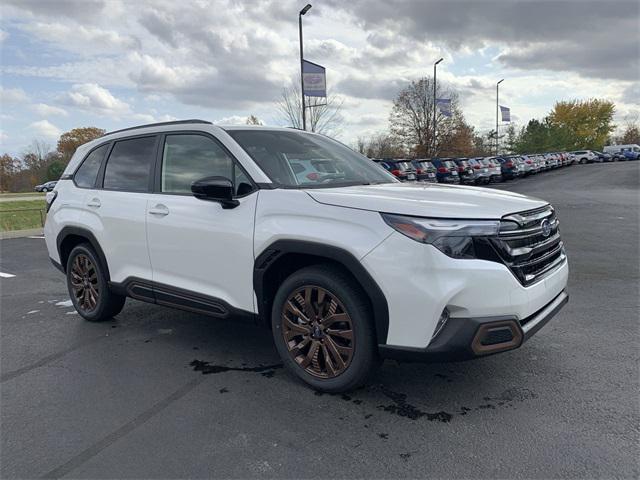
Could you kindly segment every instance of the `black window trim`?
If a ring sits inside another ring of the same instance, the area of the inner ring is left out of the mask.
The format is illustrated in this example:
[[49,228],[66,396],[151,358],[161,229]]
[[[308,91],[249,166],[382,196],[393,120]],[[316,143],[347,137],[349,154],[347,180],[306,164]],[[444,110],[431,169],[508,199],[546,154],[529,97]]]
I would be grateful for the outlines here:
[[[73,182],[76,187],[82,189],[93,190],[98,189],[98,179],[106,159],[110,153],[112,146],[113,141],[108,141],[98,145],[93,148],[87,153],[71,175],[70,174],[70,178]],[[76,175],[81,167],[83,166],[89,156],[96,150],[106,145],[107,147],[105,153],[100,161],[100,163],[93,186],[87,187],[80,186],[76,181]]]
[[[153,193],[153,180],[157,161],[158,147],[158,140],[161,135],[158,133],[148,133],[139,135],[120,137],[111,141],[111,145],[99,171],[95,189],[109,191],[128,193],[142,193],[144,194]],[[107,165],[116,143],[118,142],[132,140],[140,138],[148,138],[153,136],[155,140],[154,150],[155,149],[154,158],[151,159],[149,177],[146,190],[128,190],[108,188],[104,188],[104,178]]]
[[163,192],[161,187],[162,183],[162,166],[164,150],[167,136],[178,135],[198,135],[206,137],[210,139],[223,150],[223,152],[232,160],[232,174],[233,178],[229,179],[234,183],[234,191],[236,186],[235,184],[236,168],[240,168],[251,184],[252,190],[246,194],[240,195],[234,195],[234,199],[244,198],[254,193],[258,190],[265,187],[260,184],[256,183],[250,175],[238,160],[220,140],[208,132],[200,130],[172,130],[170,131],[164,131],[160,133],[160,137],[154,171],[154,175],[152,189],[152,193],[161,195],[184,196],[192,196],[192,193]]

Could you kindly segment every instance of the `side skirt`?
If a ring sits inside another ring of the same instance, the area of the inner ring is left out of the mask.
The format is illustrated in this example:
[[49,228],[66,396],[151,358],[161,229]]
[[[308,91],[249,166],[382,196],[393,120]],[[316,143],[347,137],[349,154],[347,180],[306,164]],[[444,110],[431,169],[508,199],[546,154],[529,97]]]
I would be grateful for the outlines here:
[[258,317],[255,313],[233,307],[223,300],[213,297],[167,285],[152,282],[138,278],[127,278],[123,283],[109,282],[110,288],[117,294],[124,295],[137,300],[215,317],[220,318],[240,319],[258,323]]

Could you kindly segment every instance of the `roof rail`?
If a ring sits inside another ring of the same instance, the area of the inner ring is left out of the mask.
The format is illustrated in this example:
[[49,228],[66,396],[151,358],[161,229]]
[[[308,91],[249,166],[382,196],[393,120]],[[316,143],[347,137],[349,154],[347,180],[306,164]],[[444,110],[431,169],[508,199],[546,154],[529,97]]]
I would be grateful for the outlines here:
[[117,130],[105,133],[102,137],[117,133],[132,130],[150,127],[165,126],[169,125],[188,124],[212,124],[212,122],[204,120],[198,119],[187,119],[183,120],[163,122],[141,125]]

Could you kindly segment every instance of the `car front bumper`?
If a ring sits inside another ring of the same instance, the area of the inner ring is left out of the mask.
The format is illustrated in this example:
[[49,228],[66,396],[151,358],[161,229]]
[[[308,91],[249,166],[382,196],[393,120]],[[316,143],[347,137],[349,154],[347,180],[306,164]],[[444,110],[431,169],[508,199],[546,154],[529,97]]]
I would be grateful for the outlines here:
[[426,348],[404,347],[384,344],[378,346],[381,357],[405,361],[436,362],[459,361],[468,360],[518,348],[554,317],[563,306],[568,302],[569,296],[564,289],[560,294],[539,311],[527,318],[520,320],[513,316],[507,316],[472,318],[455,318],[449,319],[442,330]]
[[[468,335],[473,336],[480,324],[499,320],[519,323],[523,335],[526,322],[547,307],[566,290],[569,268],[566,260],[540,280],[528,286],[522,285],[511,271],[503,263],[477,259],[452,259],[432,246],[420,243],[395,232],[360,261],[377,281],[386,298],[389,310],[389,326],[385,345],[380,347],[381,352],[399,349],[426,351],[441,343],[458,323],[472,329],[463,342],[469,348]],[[445,308],[449,313],[449,320],[440,333],[433,338],[440,318]],[[455,343],[440,347],[456,350]]]

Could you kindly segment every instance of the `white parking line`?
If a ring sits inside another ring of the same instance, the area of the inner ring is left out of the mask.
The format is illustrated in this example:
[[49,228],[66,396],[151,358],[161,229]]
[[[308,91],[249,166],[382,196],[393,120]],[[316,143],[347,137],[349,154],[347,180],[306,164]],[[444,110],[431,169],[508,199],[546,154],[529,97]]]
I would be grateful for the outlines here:
[[15,275],[7,273],[1,272],[0,273],[0,278],[10,278],[15,277]]

